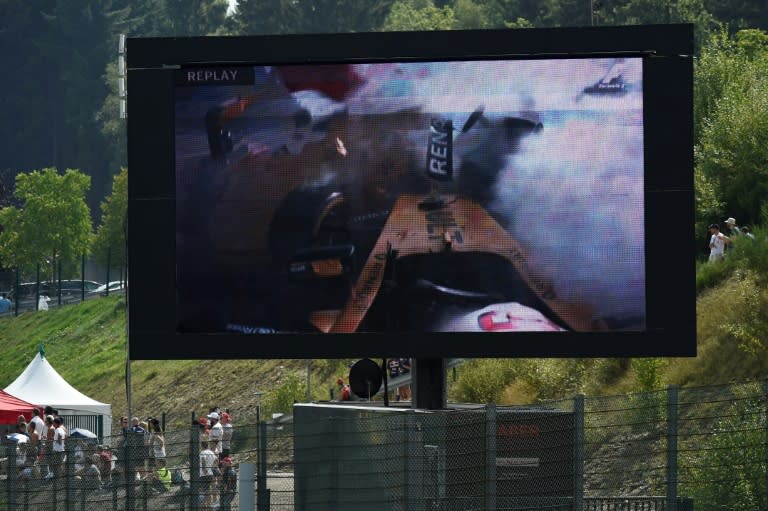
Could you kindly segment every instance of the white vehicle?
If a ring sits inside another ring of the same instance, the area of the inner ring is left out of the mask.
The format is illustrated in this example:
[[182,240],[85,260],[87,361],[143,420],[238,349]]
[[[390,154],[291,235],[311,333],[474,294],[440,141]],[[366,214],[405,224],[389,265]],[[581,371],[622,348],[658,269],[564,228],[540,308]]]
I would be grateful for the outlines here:
[[127,286],[127,282],[121,281],[111,281],[107,284],[103,284],[95,288],[91,291],[88,292],[91,294],[104,294],[108,291],[110,293],[124,290]]

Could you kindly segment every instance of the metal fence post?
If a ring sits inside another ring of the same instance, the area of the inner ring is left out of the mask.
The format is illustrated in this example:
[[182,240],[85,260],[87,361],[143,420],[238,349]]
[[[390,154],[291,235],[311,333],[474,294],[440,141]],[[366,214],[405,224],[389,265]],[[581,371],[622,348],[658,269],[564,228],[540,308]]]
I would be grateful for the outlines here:
[[239,463],[239,473],[238,471],[239,481],[238,511],[254,511],[255,507],[254,491],[255,469],[255,465],[252,463]]
[[497,432],[497,412],[495,403],[486,403],[485,423],[486,465],[485,502],[485,509],[491,510],[496,509],[496,494],[497,490],[496,486],[497,478],[496,470]]
[[7,445],[5,449],[7,458],[7,487],[8,507],[9,511],[15,511],[17,508],[17,487],[16,454],[16,445]]
[[35,292],[35,311],[39,311],[40,289],[40,263],[36,263]]
[[667,456],[666,507],[667,511],[677,511],[678,458],[678,423],[677,419],[678,411],[678,385],[669,385],[667,393]]
[[259,459],[257,479],[257,511],[269,511],[269,498],[267,486],[267,423],[263,421],[259,423]]
[[62,292],[61,285],[62,277],[61,279],[62,270],[61,268],[62,264],[61,257],[56,261],[57,265],[57,269],[56,267],[57,275],[57,304],[60,306],[62,303]]
[[411,505],[412,494],[411,493],[411,484],[412,476],[410,464],[411,464],[411,457],[414,447],[412,440],[412,436],[415,426],[415,413],[413,409],[410,409],[405,412],[404,429],[405,438],[403,444],[404,448],[403,453],[404,466],[403,467],[403,486],[404,510],[409,511],[413,508]]
[[14,315],[18,317],[19,311],[19,303],[20,281],[20,271],[18,267],[15,270],[15,284],[14,291],[15,295],[14,306]]
[[200,506],[200,486],[199,482],[200,472],[199,463],[200,465],[199,452],[199,430],[196,424],[196,414],[193,410],[192,417],[193,424],[190,428],[189,450],[190,470],[190,491],[189,495],[190,501],[190,510],[197,511]]
[[74,489],[73,484],[74,479],[73,475],[74,463],[74,448],[70,438],[65,439],[64,467],[65,489],[65,509],[68,511],[73,511],[75,507]]
[[85,254],[82,254],[81,259],[81,302],[85,300]]
[[573,483],[574,489],[574,511],[582,511],[584,506],[584,471],[585,419],[585,406],[584,395],[578,393],[574,398],[574,473],[574,479]]
[[109,285],[110,277],[111,255],[111,247],[108,247],[107,257],[106,274],[106,285],[105,296],[109,296]]

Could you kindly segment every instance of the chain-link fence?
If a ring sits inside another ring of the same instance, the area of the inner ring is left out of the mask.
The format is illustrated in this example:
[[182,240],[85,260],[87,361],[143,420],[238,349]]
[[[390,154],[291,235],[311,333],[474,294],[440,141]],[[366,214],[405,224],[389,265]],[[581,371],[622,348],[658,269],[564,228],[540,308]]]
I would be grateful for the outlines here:
[[[456,405],[447,410],[427,411],[357,402],[294,405],[294,415],[265,422],[252,414],[237,413],[230,448],[233,474],[220,460],[218,437],[199,424],[155,434],[129,434],[98,440],[68,438],[63,454],[33,445],[6,445],[0,509],[19,510],[177,509],[192,510],[404,510],[452,511],[457,510],[678,511],[767,510],[768,385],[763,382],[694,388],[673,387],[655,392],[602,397],[579,397],[524,407],[485,405]],[[160,438],[164,450],[156,450]]]
[[[64,305],[76,303],[106,295],[124,293],[127,286],[127,273],[123,267],[117,268],[106,266],[102,260],[95,257],[87,258],[83,255],[78,271],[65,276],[60,265],[56,267],[49,265],[37,265],[36,271],[25,273],[15,270],[0,271],[0,320],[29,311],[46,310]],[[110,257],[106,256],[105,260],[109,261]]]

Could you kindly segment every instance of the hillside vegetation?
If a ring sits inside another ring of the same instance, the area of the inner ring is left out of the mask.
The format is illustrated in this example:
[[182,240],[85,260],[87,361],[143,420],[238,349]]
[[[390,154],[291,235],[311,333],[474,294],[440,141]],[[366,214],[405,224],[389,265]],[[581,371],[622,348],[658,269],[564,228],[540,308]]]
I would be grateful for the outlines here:
[[[25,369],[42,343],[49,362],[70,384],[89,397],[112,405],[113,415],[117,416],[128,413],[126,325],[126,309],[124,296],[111,296],[40,312],[28,312],[15,317],[0,320],[0,343],[3,355],[0,359],[0,388],[5,388]],[[166,413],[169,424],[188,423],[194,410],[199,414],[214,406],[229,408],[240,415],[252,413],[261,393],[261,401],[269,411],[286,411],[294,399],[306,399],[306,360],[260,360],[204,361],[179,360],[175,361],[131,361],[131,414],[146,417]],[[344,373],[347,361],[312,361],[313,374],[311,384],[314,399],[328,399],[331,382]]]
[[[698,357],[692,358],[664,359],[488,359],[468,361],[449,377],[449,397],[456,401],[508,404],[530,404],[541,400],[571,397],[576,393],[603,395],[649,390],[671,384],[694,386],[768,378],[767,332],[768,300],[765,283],[768,265],[768,241],[761,230],[756,241],[736,243],[725,263],[699,265],[697,272],[697,315]],[[126,308],[124,296],[112,296],[41,312],[30,312],[0,321],[0,389],[11,383],[34,357],[41,343],[52,366],[77,389],[96,400],[112,404],[114,416],[129,412],[126,379]],[[214,406],[228,408],[241,416],[251,414],[260,398],[267,412],[288,412],[293,401],[306,399],[307,360],[264,360],[198,361],[182,360],[178,361],[131,361],[131,414],[145,416],[166,413],[170,424],[187,423],[193,410],[200,413]],[[346,377],[351,360],[312,360],[310,385],[312,400],[327,399],[337,377]]]

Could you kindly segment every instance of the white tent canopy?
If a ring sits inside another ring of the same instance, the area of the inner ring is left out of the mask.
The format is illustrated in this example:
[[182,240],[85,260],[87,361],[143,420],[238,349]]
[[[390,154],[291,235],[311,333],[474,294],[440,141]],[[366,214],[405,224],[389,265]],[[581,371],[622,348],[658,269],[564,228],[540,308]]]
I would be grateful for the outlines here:
[[67,382],[49,363],[41,350],[21,374],[4,390],[8,393],[22,400],[43,405],[49,405],[58,410],[60,415],[104,415],[105,432],[111,425],[111,405],[99,402],[81,393]]

